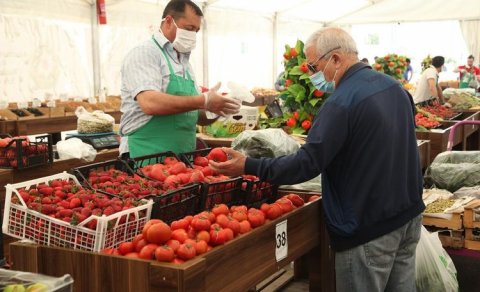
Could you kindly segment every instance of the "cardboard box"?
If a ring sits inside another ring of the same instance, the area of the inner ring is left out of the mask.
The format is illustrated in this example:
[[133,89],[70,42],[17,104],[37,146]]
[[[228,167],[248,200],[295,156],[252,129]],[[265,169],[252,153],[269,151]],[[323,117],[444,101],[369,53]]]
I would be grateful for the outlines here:
[[253,130],[256,126],[258,122],[259,111],[257,107],[242,106],[239,113],[235,115],[231,116],[227,118],[220,118],[216,121],[210,125],[204,127],[204,132],[212,136],[217,137],[235,137],[239,134],[245,130]]

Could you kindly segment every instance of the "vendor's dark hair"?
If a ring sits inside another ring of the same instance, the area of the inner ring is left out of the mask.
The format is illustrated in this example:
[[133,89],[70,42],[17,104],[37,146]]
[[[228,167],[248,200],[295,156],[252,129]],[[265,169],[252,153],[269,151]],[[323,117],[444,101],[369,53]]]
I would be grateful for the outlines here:
[[406,58],[406,62],[411,63],[411,60],[408,58]]
[[441,56],[435,56],[432,60],[432,64],[435,68],[439,68],[443,66],[445,61],[445,58]]
[[467,59],[471,59],[474,60],[474,56],[473,55],[469,55]]
[[202,17],[203,15],[202,11],[201,10],[195,3],[190,0],[173,0],[169,1],[165,8],[163,13],[162,18],[164,18],[169,15],[171,15],[175,20],[179,18],[184,16],[186,7],[187,5],[189,6],[194,10],[195,14]]

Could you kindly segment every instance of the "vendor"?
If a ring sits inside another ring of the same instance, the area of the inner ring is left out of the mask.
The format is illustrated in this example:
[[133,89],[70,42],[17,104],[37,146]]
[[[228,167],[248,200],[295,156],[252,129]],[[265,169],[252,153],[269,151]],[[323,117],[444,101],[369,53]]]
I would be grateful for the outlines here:
[[121,72],[122,80],[121,92],[122,100],[121,108],[122,114],[120,125],[120,133],[122,137],[120,145],[120,154],[124,157],[138,157],[168,151],[179,153],[195,150],[196,140],[196,124],[205,125],[212,123],[215,119],[206,119],[205,110],[209,111],[221,116],[238,113],[240,106],[239,102],[231,98],[218,94],[219,84],[202,95],[198,92],[194,74],[189,61],[190,54],[196,43],[196,35],[200,28],[203,14],[199,7],[190,0],[172,0],[166,6],[163,12],[160,29],[150,38],[130,51],[124,60]]
[[476,88],[477,86],[477,82],[480,81],[480,70],[478,67],[474,66],[474,56],[470,55],[467,60],[467,65],[458,66],[458,67],[454,69],[455,72],[459,72],[460,74],[460,79],[459,88]]
[[423,71],[417,85],[414,95],[414,102],[417,103],[423,102],[432,99],[438,101],[443,104],[444,100],[441,88],[438,84],[438,75],[442,70],[444,63],[445,58],[441,56],[437,56],[432,59],[432,65],[428,68]]

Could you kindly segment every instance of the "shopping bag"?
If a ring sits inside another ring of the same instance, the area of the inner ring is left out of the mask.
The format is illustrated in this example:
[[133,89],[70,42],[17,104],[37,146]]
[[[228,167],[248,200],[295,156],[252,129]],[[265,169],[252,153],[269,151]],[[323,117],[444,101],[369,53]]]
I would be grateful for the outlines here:
[[457,292],[459,287],[456,276],[457,272],[452,260],[444,248],[443,248],[437,232],[431,233],[423,226],[422,226],[420,239],[416,251],[416,287],[418,292]]

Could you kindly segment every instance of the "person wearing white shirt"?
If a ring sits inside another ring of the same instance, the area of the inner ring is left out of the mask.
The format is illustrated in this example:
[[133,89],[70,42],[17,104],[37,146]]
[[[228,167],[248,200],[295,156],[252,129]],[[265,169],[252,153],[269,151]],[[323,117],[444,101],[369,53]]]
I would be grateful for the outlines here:
[[434,99],[438,101],[442,104],[444,103],[444,100],[441,88],[438,84],[438,75],[441,71],[445,61],[444,57],[440,56],[437,56],[432,59],[432,64],[430,67],[423,71],[419,80],[413,97],[415,103],[419,103],[430,99]]

